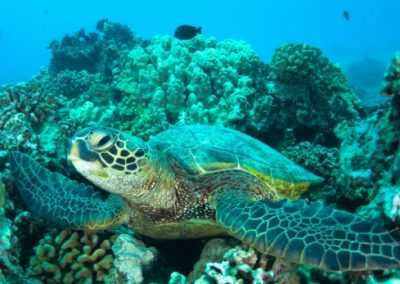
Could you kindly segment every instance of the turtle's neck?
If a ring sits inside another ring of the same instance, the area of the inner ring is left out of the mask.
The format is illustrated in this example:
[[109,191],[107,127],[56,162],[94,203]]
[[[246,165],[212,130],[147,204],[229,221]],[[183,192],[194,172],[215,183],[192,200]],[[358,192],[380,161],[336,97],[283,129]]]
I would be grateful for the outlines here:
[[175,188],[178,186],[175,178],[174,171],[171,170],[170,165],[164,156],[158,151],[153,149],[149,149],[148,154],[148,164],[138,174],[139,182],[136,184],[140,187],[134,186],[132,191],[122,195],[134,207],[139,207],[143,210],[151,210],[149,211],[174,208],[176,204],[176,199]]

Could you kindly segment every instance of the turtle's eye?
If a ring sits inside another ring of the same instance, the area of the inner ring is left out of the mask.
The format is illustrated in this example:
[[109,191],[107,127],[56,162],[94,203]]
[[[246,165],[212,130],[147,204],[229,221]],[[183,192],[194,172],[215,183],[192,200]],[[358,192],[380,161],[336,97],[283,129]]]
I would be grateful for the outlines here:
[[94,132],[89,134],[87,141],[95,150],[100,151],[108,150],[114,143],[114,135],[111,133],[103,131],[97,131],[99,132]]

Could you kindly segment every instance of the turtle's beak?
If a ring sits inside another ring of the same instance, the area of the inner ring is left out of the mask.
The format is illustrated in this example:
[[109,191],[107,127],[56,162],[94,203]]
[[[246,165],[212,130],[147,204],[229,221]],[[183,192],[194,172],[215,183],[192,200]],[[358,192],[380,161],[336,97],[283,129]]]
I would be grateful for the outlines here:
[[77,138],[79,139],[72,140],[69,146],[68,153],[68,159],[72,164],[77,171],[89,179],[93,181],[93,176],[101,176],[103,177],[107,175],[103,170],[103,165],[100,161],[97,153],[89,149],[85,140]]
[[100,160],[99,159],[98,153],[89,148],[87,143],[84,139],[80,138],[75,138],[70,141],[68,148],[67,156],[69,161],[73,162],[75,160],[83,160],[88,162],[92,162]]
[[73,160],[76,160],[79,155],[79,153],[78,148],[76,143],[72,139],[68,142],[67,151],[67,157],[68,161],[73,162]]

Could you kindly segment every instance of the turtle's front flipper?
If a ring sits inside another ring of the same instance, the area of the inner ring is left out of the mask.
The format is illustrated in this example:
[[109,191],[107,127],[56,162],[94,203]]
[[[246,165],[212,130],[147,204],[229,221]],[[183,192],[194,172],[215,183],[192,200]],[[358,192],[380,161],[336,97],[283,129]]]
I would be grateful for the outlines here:
[[85,229],[94,230],[107,228],[122,222],[126,213],[125,206],[122,198],[116,195],[112,195],[105,200],[89,186],[78,183],[65,177],[60,174],[49,171],[40,165],[29,156],[20,152],[11,152],[10,157],[11,171],[18,189],[29,208],[36,214],[43,218],[53,225],[64,228]]
[[356,215],[343,211],[315,204],[309,205],[300,200],[295,202],[285,201],[278,202],[268,201],[250,201],[245,198],[219,198],[217,204],[216,219],[223,225],[230,234],[263,253],[281,257],[295,263],[305,264],[331,271],[379,270],[387,268],[400,267],[400,234],[399,229],[387,231],[382,224],[368,220]]

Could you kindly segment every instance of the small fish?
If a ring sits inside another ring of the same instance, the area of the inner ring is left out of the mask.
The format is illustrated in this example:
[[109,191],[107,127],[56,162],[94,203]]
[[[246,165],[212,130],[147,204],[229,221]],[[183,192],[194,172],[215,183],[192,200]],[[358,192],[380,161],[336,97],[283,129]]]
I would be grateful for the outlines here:
[[343,16],[347,21],[350,20],[350,15],[348,11],[346,9],[343,13]]
[[186,39],[190,39],[194,38],[197,34],[201,34],[202,32],[202,28],[189,25],[180,25],[175,31],[175,32],[174,36],[179,39],[185,40]]

